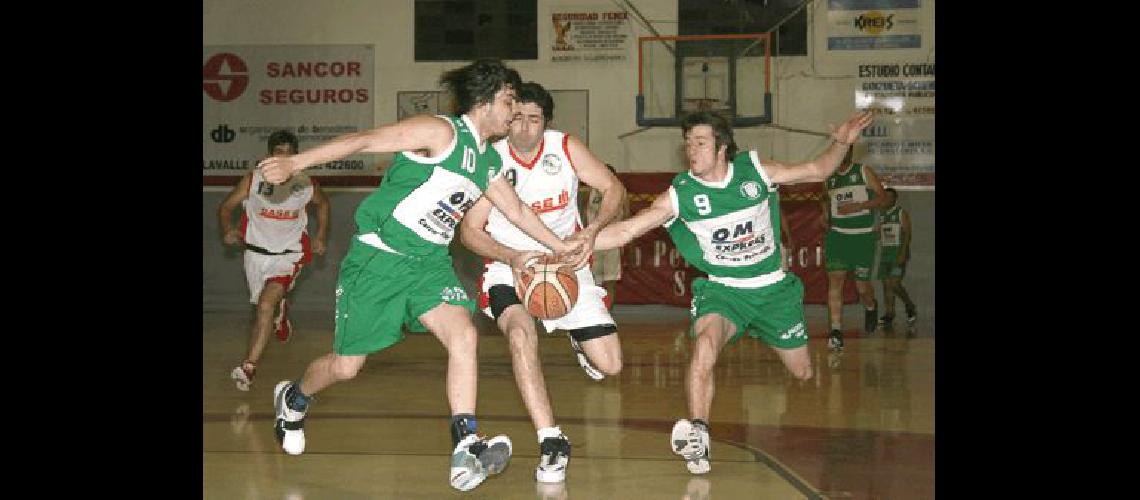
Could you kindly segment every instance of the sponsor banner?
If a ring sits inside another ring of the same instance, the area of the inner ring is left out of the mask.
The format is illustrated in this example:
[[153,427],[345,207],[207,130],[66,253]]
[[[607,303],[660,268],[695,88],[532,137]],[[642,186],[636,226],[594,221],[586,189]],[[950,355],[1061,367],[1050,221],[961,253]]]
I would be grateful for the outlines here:
[[827,50],[872,50],[895,49],[916,49],[922,46],[921,32],[922,28],[919,18],[921,5],[919,0],[829,0],[827,20],[828,25]]
[[[287,130],[297,135],[301,151],[344,134],[374,128],[374,51],[372,45],[203,45],[203,185],[226,184],[225,177],[240,177],[267,155],[267,138],[276,130]],[[308,173],[316,177],[343,176],[355,179],[378,177],[373,155],[353,155],[343,159],[310,167]]]
[[611,5],[577,7],[573,6],[553,6],[551,15],[552,29],[550,37],[551,62],[598,62],[627,61],[633,40],[632,30],[628,13]]
[[858,67],[858,77],[855,93],[855,108],[871,110],[876,115],[873,123],[862,132],[863,153],[855,160],[873,166],[885,187],[922,190],[933,190],[935,185],[935,64],[923,62],[862,63]]

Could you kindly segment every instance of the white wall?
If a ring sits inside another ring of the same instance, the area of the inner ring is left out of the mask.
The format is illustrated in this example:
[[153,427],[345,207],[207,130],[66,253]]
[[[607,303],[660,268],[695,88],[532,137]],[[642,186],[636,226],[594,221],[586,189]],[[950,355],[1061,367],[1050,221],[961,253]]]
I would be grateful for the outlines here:
[[[375,111],[377,126],[396,120],[396,91],[437,89],[439,74],[464,62],[414,62],[414,9],[412,0],[239,0],[204,0],[204,45],[250,44],[372,44],[376,46]],[[534,80],[551,89],[589,90],[589,146],[599,157],[624,172],[678,171],[682,164],[679,128],[655,128],[619,140],[617,136],[636,130],[634,97],[637,91],[637,46],[632,42],[627,63],[550,63],[551,7],[594,5],[614,7],[620,2],[580,0],[538,0],[538,60],[508,62],[526,80]],[[934,61],[934,0],[922,2],[923,48],[918,50],[826,51],[826,0],[814,0],[811,5],[808,56],[772,58],[775,123],[785,127],[827,132],[827,123],[838,123],[853,112],[857,65],[877,62]],[[934,192],[903,193],[902,201],[914,218],[913,258],[906,280],[922,288],[911,290],[925,314],[933,315],[933,242]],[[760,150],[762,157],[797,163],[812,158],[826,146],[827,139],[772,127],[737,128],[736,139],[741,148]],[[633,0],[634,4],[662,36],[677,34],[676,0]],[[204,247],[211,249],[204,258],[206,269],[240,269],[240,259],[214,256],[216,223],[210,215],[221,194],[204,195]],[[335,281],[336,264],[314,270],[308,287],[299,286],[298,302],[332,306],[328,290]],[[238,279],[215,283],[207,277],[204,303],[241,305],[245,285]],[[333,236],[347,238],[351,232],[350,215],[362,194],[343,193],[334,201],[350,205],[335,209]],[[652,35],[636,20],[632,22],[634,37]],[[330,262],[340,262],[335,251],[341,243],[330,241]],[[378,155],[377,164],[385,167],[389,158]]]
[[[328,0],[317,2],[306,0],[204,0],[203,44],[374,44],[376,48],[375,113],[377,125],[396,120],[396,91],[437,89],[439,74],[464,62],[414,62],[414,8],[412,0]],[[620,140],[617,136],[639,129],[635,122],[634,97],[637,91],[637,46],[631,42],[627,63],[550,63],[551,18],[552,6],[598,5],[616,8],[618,2],[579,0],[540,0],[538,8],[538,60],[508,62],[527,80],[534,80],[551,89],[589,90],[590,96],[590,147],[598,156],[624,172],[677,171],[681,165],[679,128],[654,128]],[[853,111],[856,65],[870,62],[933,59],[933,0],[923,2],[923,50],[837,51],[815,50],[826,45],[826,0],[815,0],[807,8],[814,23],[808,56],[773,58],[772,91],[777,125],[824,132],[827,124],[840,121]],[[760,150],[762,156],[793,162],[810,159],[827,144],[823,138],[766,127],[738,128],[736,138],[741,146]],[[661,35],[677,34],[676,0],[633,0],[634,4]],[[634,37],[653,35],[636,19],[632,23]],[[378,157],[378,164],[387,165],[388,157]]]

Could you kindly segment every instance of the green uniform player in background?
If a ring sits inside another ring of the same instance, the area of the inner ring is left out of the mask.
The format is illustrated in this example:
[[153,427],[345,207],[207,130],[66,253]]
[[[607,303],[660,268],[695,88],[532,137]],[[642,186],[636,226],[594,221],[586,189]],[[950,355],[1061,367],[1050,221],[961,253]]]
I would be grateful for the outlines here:
[[893,188],[886,188],[887,205],[879,217],[880,251],[879,271],[877,278],[881,281],[884,300],[884,313],[878,322],[886,328],[891,328],[895,315],[895,295],[901,298],[905,305],[908,329],[912,329],[917,319],[917,309],[902,283],[908,262],[911,237],[911,226],[909,214],[898,203],[898,192]]
[[670,444],[675,453],[682,456],[690,473],[704,474],[710,471],[708,423],[714,391],[713,368],[722,347],[746,334],[771,346],[794,377],[801,380],[810,379],[813,373],[803,312],[803,285],[796,275],[783,271],[779,230],[781,221],[776,185],[823,181],[836,169],[847,150],[871,120],[871,113],[859,113],[838,127],[833,136],[834,142],[820,156],[806,163],[791,165],[760,159],[756,150],[737,153],[731,127],[725,118],[712,112],[697,112],[681,120],[689,169],[675,177],[670,187],[649,206],[631,218],[608,225],[597,235],[595,250],[619,247],[658,226],[664,226],[687,263],[707,273],[709,278],[696,278],[692,284],[693,299],[691,313],[692,357],[685,384],[690,418],[678,420],[672,430]]
[[847,273],[853,273],[860,301],[865,308],[864,329],[869,335],[876,327],[877,306],[873,287],[871,283],[877,243],[875,210],[886,204],[882,186],[872,168],[866,165],[852,162],[852,152],[848,151],[840,167],[824,181],[823,223],[827,228],[824,244],[825,268],[828,274],[828,308],[830,327],[828,342],[831,348],[838,351],[843,349],[844,344],[841,331],[843,299],[842,295]]
[[[452,487],[465,491],[477,486],[489,475],[501,472],[511,457],[511,441],[503,435],[488,439],[476,434],[477,332],[470,316],[475,304],[456,277],[448,247],[462,218],[477,199],[484,195],[516,226],[579,268],[585,264],[590,252],[579,252],[581,241],[560,241],[518,197],[511,184],[500,175],[502,160],[487,139],[507,133],[514,114],[514,91],[521,83],[518,73],[495,60],[481,60],[443,74],[440,82],[454,94],[457,116],[416,116],[373,130],[341,136],[295,156],[273,157],[258,164],[268,181],[279,183],[305,168],[357,153],[397,152],[381,186],[362,202],[354,214],[357,229],[341,267],[336,290],[335,334],[332,352],[313,361],[298,381],[281,381],[274,390],[275,433],[287,454],[300,455],[305,448],[304,419],[310,399],[319,391],[356,376],[369,354],[385,349],[402,340],[404,330],[433,333],[448,352],[446,391],[451,411],[452,456],[448,479]],[[540,252],[524,252],[509,263],[519,270]]]

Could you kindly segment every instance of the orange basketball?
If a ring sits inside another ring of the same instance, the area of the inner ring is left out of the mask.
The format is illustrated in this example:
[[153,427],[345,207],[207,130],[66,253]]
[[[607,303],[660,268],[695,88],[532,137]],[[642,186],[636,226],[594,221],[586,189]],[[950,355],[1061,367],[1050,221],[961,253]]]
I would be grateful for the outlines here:
[[558,262],[550,256],[543,256],[527,267],[531,275],[521,275],[516,287],[516,291],[522,303],[531,315],[540,319],[550,320],[559,318],[567,314],[577,301],[579,285],[574,269],[566,264]]

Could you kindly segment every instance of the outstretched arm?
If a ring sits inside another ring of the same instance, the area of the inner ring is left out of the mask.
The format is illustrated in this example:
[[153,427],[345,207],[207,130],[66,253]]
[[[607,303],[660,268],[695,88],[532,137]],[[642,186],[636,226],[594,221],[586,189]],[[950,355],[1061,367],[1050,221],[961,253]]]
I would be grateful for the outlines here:
[[451,144],[454,133],[451,125],[442,118],[425,115],[417,115],[395,123],[367,131],[343,135],[296,155],[270,157],[257,164],[268,181],[277,184],[284,182],[293,174],[311,166],[343,158],[355,153],[380,153],[404,151],[426,150],[431,157],[440,153]]
[[808,182],[822,182],[835,171],[840,164],[847,151],[859,137],[861,131],[872,122],[873,115],[869,112],[862,112],[856,114],[839,126],[833,136],[834,142],[820,155],[807,163],[788,165],[772,160],[765,160],[761,162],[763,168],[774,184],[790,184]]
[[610,224],[600,231],[595,240],[595,250],[606,250],[623,246],[639,236],[663,224],[677,215],[671,196],[671,191],[667,190],[657,196],[653,203],[630,218]]

